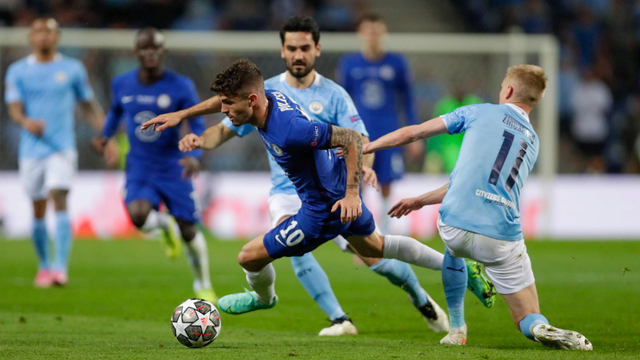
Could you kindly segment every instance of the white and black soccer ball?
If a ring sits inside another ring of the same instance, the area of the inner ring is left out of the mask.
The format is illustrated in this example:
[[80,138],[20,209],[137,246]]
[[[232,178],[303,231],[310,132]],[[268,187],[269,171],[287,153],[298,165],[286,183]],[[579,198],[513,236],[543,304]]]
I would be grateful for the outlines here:
[[187,300],[182,303],[175,309],[171,318],[171,325],[173,333],[177,340],[182,344],[191,348],[200,348],[209,345],[216,339],[220,332],[221,326],[220,315],[217,309],[211,302],[197,298]]

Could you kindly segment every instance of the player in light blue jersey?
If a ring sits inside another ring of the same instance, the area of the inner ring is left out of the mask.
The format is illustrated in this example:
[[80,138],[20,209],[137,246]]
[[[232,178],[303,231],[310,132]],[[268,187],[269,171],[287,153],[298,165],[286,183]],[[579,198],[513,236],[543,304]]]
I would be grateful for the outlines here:
[[[358,33],[363,41],[363,48],[361,52],[345,55],[340,60],[338,68],[338,80],[351,96],[370,133],[372,141],[399,128],[400,113],[403,113],[407,123],[413,125],[419,123],[414,98],[411,72],[408,62],[402,54],[384,51],[383,42],[388,29],[381,17],[375,14],[366,14],[358,25]],[[405,169],[402,148],[393,148],[377,152],[373,168],[376,172],[381,186],[382,203],[378,219],[382,233],[388,233],[388,218],[386,213],[390,207],[391,183],[402,178]],[[416,159],[422,155],[423,147],[420,142],[410,144],[407,148],[409,157]]]
[[[5,97],[11,119],[22,128],[19,150],[19,171],[27,192],[33,201],[34,214],[32,238],[39,264],[39,268],[34,284],[38,287],[48,287],[53,284],[66,285],[68,280],[67,271],[72,242],[71,225],[66,200],[77,166],[77,154],[74,127],[74,113],[76,102],[80,102],[83,115],[99,131],[104,121],[103,110],[94,98],[94,94],[89,84],[86,70],[80,61],[64,56],[57,52],[59,29],[55,19],[41,18],[34,21],[30,29],[29,40],[33,50],[32,54],[12,64],[7,71]],[[53,264],[49,259],[48,233],[45,223],[45,214],[48,197],[54,201],[56,228],[54,239],[55,249]],[[111,165],[117,163],[117,155],[112,143],[106,154]]]
[[402,200],[388,212],[393,217],[400,217],[428,205],[441,203],[438,229],[446,247],[442,275],[450,318],[450,332],[440,343],[461,345],[466,343],[467,329],[464,319],[464,297],[467,280],[463,257],[471,258],[485,264],[487,273],[510,308],[513,321],[526,337],[550,347],[568,349],[592,350],[593,346],[584,336],[574,331],[564,330],[550,326],[546,318],[541,314],[530,260],[522,234],[519,209],[520,191],[538,156],[539,139],[529,120],[529,113],[543,97],[547,82],[544,72],[540,67],[532,65],[517,65],[508,69],[499,95],[500,105],[489,104],[469,105],[419,125],[402,128],[365,146],[364,152],[369,153],[446,133],[455,134],[465,131],[460,154],[448,184],[439,189],[414,198]]

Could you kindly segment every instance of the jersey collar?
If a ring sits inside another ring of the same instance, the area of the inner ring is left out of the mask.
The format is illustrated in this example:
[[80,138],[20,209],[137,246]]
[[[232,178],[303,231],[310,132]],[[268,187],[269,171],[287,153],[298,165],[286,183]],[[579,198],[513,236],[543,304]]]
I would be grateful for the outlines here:
[[62,60],[62,54],[58,53],[57,52],[54,56],[52,61],[50,62],[39,62],[34,54],[29,55],[27,58],[27,64],[31,65],[38,64],[44,64],[58,62]]
[[506,105],[510,107],[520,115],[528,122],[530,122],[529,115],[522,109],[516,105],[508,103]]

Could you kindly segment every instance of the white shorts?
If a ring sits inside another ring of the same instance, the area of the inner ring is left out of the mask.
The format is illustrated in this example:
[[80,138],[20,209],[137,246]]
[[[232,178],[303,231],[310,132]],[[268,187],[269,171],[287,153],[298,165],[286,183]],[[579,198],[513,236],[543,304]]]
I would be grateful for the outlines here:
[[69,190],[73,179],[77,171],[77,160],[78,156],[76,151],[69,150],[55,153],[45,158],[28,158],[19,160],[19,170],[21,179],[25,187],[27,194],[34,200],[40,200],[47,199],[50,190],[54,189]]
[[[274,228],[283,218],[292,216],[297,214],[302,204],[297,194],[276,194],[271,196],[268,200],[272,228]],[[339,246],[342,251],[348,251],[347,247],[348,243],[342,236],[338,236],[332,240]]]
[[448,252],[454,257],[469,258],[484,264],[488,276],[493,282],[498,293],[503,294],[512,294],[524,289],[535,282],[531,264],[524,240],[512,241],[506,241],[493,238],[446,225],[438,218],[438,230]]

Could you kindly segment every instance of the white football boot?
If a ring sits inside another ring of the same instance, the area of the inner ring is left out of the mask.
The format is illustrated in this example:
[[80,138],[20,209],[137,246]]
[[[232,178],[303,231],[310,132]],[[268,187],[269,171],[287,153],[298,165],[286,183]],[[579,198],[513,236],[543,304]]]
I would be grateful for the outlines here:
[[428,303],[421,307],[416,306],[416,309],[421,312],[425,321],[427,322],[429,329],[435,332],[445,332],[449,331],[449,322],[448,317],[445,311],[427,294]]
[[451,328],[448,333],[440,342],[440,344],[459,345],[466,345],[467,329],[467,324],[459,328]]
[[339,319],[333,320],[331,326],[328,327],[321,330],[318,335],[321,336],[330,336],[353,335],[357,335],[358,333],[356,328],[353,324],[351,319],[345,317]]
[[578,332],[560,329],[549,325],[540,324],[533,327],[532,332],[536,340],[546,346],[559,349],[578,350],[593,350],[593,345],[588,339]]

